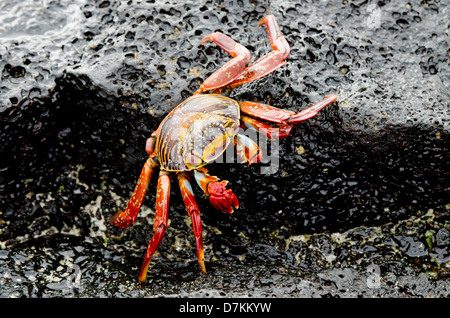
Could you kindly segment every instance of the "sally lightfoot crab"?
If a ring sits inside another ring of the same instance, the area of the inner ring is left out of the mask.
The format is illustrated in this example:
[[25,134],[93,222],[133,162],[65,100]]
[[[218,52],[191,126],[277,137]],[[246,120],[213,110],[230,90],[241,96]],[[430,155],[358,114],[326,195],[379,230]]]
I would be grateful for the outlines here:
[[172,176],[176,175],[183,200],[191,220],[196,243],[197,255],[201,272],[206,273],[202,235],[202,226],[199,209],[191,185],[191,174],[215,208],[229,214],[239,206],[238,200],[232,190],[226,188],[227,181],[220,181],[217,177],[209,175],[205,166],[221,156],[230,143],[234,144],[237,153],[244,163],[250,164],[260,162],[263,153],[256,143],[246,136],[238,132],[239,128],[256,130],[270,138],[283,139],[289,135],[293,125],[314,117],[319,111],[332,103],[338,98],[334,95],[327,96],[323,100],[298,113],[250,101],[237,101],[219,94],[223,88],[232,88],[258,79],[272,72],[285,64],[290,51],[289,45],[281,33],[275,17],[267,14],[258,24],[265,25],[271,46],[274,50],[250,64],[250,51],[220,31],[205,36],[201,43],[213,42],[232,56],[233,58],[204,81],[197,91],[171,111],[151,135],[146,144],[146,150],[149,156],[143,167],[136,186],[125,211],[119,211],[111,218],[111,223],[121,228],[126,228],[135,221],[153,173],[158,166],[160,171],[157,187],[155,218],[153,228],[155,233],[149,243],[139,278],[140,283],[145,281],[150,262],[167,229],[171,180]]

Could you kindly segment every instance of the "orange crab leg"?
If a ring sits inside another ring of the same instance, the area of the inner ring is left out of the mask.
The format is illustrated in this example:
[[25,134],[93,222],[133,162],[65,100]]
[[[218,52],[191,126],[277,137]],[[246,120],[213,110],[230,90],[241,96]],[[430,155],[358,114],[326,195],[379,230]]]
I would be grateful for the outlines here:
[[282,123],[295,114],[295,112],[283,109],[277,108],[273,106],[268,105],[255,102],[242,101],[240,108],[242,110],[240,111],[246,114],[257,118],[275,123]]
[[123,229],[134,223],[136,219],[140,209],[147,190],[150,181],[154,170],[158,165],[153,159],[157,154],[154,154],[148,158],[143,167],[138,180],[137,184],[124,212],[120,209],[110,220],[111,223]]
[[[291,125],[296,124],[316,116],[318,112],[338,99],[336,95],[328,95],[321,101],[296,114],[292,111],[281,109],[268,105],[252,102],[244,102],[240,103],[242,112],[246,114],[262,120],[284,125]],[[257,120],[244,119],[244,124],[250,126],[268,128],[261,121],[259,124]]]
[[231,55],[233,59],[220,68],[204,81],[200,88],[193,94],[196,94],[226,86],[238,77],[245,72],[246,68],[250,61],[250,54],[249,50],[229,37],[220,32],[216,32],[203,37],[201,44],[212,41],[216,43],[221,48]]
[[285,123],[281,123],[276,126],[275,127],[262,121],[258,119],[247,116],[242,116],[241,121],[241,127],[246,128],[252,129],[267,136],[268,138],[273,139],[278,138],[279,140],[283,139],[288,136],[289,136],[293,126]]
[[309,119],[317,115],[321,109],[322,109],[331,104],[337,100],[337,96],[335,95],[329,95],[325,97],[325,99],[311,106],[295,115],[294,115],[287,119],[287,123],[290,124],[297,124],[301,122]]
[[163,238],[167,228],[168,218],[169,205],[170,189],[170,176],[168,172],[161,170],[159,176],[157,190],[155,219],[154,223],[153,228],[155,232],[150,242],[149,243],[139,278],[139,280],[142,284],[146,279],[147,273],[152,257]]
[[235,141],[236,152],[241,159],[242,163],[246,163],[251,164],[260,162],[262,158],[263,154],[259,146],[251,139],[247,136],[238,133],[235,137]]
[[259,23],[259,25],[265,24],[270,43],[274,51],[271,52],[257,60],[256,62],[249,66],[245,73],[244,73],[238,78],[230,84],[231,88],[259,79],[271,73],[282,66],[286,64],[286,60],[290,52],[290,47],[288,43],[281,33],[278,23],[273,15],[266,15]]
[[178,174],[178,179],[181,192],[182,196],[187,212],[191,219],[192,227],[194,234],[196,243],[197,255],[198,260],[201,272],[206,275],[206,270],[204,262],[204,254],[202,236],[202,224],[199,209],[194,196],[191,184],[189,178],[187,174],[182,172]]

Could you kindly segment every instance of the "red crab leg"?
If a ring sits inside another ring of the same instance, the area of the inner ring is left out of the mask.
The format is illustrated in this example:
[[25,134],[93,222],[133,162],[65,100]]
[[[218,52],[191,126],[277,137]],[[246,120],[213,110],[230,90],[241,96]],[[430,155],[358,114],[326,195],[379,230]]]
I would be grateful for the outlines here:
[[249,50],[229,37],[219,32],[215,32],[204,37],[201,43],[202,45],[207,42],[214,42],[221,48],[231,55],[233,59],[220,68],[204,81],[200,88],[193,94],[196,94],[215,89],[218,89],[229,84],[238,77],[245,72],[246,68],[250,61],[250,54]]
[[152,160],[156,155],[156,153],[147,159],[141,172],[136,186],[132,195],[126,207],[125,211],[119,210],[110,220],[111,223],[123,229],[134,223],[141,207],[144,198],[150,181],[153,174],[154,169],[159,165]]
[[195,199],[189,178],[186,173],[178,173],[178,179],[180,188],[182,196],[187,212],[191,219],[192,227],[194,234],[196,243],[197,255],[198,260],[201,272],[206,275],[206,270],[204,262],[204,254],[202,236],[202,223],[198,206]]
[[317,115],[319,111],[332,103],[337,100],[337,95],[327,95],[325,99],[319,102],[296,114],[291,111],[277,108],[272,106],[259,103],[251,102],[241,102],[241,111],[244,113],[260,119],[279,124],[290,125],[297,124],[301,122],[311,118]]
[[317,115],[319,112],[321,110],[327,106],[331,104],[337,100],[337,96],[335,95],[329,95],[325,97],[325,99],[321,101],[294,115],[287,119],[287,123],[290,124],[297,124],[301,122],[309,119]]
[[259,25],[265,24],[270,43],[274,51],[260,58],[256,62],[249,66],[245,73],[230,84],[231,88],[259,79],[271,73],[286,63],[285,61],[290,53],[290,46],[282,34],[275,18],[273,15],[266,15],[259,23]]
[[259,146],[251,139],[247,136],[238,133],[235,137],[235,142],[236,152],[243,162],[244,163],[252,164],[260,162],[263,154]]
[[279,140],[283,139],[289,135],[293,126],[288,124],[283,123],[279,124],[275,127],[262,121],[255,118],[250,117],[246,116],[242,116],[241,121],[241,127],[246,128],[253,129],[258,132],[262,133],[271,139],[278,138]]
[[201,168],[194,171],[194,175],[197,182],[203,191],[209,198],[210,202],[214,208],[227,213],[233,213],[233,208],[237,209],[239,207],[239,203],[237,198],[231,190],[226,188],[228,181],[218,181],[219,179],[217,177],[209,175],[207,170],[205,168]]
[[159,176],[157,189],[155,218],[153,228],[155,232],[150,242],[149,243],[139,278],[139,280],[141,283],[145,281],[150,262],[152,257],[163,238],[167,227],[168,219],[169,204],[170,188],[170,176],[168,172],[161,170]]

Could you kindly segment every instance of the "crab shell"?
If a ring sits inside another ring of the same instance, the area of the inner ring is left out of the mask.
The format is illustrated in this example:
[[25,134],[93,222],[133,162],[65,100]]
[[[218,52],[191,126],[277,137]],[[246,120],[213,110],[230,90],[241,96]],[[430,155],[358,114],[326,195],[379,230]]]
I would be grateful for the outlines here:
[[162,169],[173,172],[192,170],[198,169],[219,157],[226,149],[237,133],[239,128],[240,116],[240,109],[239,105],[235,100],[221,95],[213,94],[206,95],[200,94],[188,98],[171,111],[161,123],[158,129],[156,144],[155,149]]

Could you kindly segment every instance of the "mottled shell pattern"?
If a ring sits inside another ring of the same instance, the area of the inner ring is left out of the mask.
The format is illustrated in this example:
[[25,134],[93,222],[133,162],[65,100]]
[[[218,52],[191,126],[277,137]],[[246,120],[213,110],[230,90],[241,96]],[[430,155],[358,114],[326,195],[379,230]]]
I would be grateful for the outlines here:
[[213,94],[198,94],[187,99],[171,111],[168,115],[161,123],[158,130],[156,145],[156,150],[161,168],[167,171],[181,171],[198,169],[220,156],[224,151],[237,133],[239,128],[240,110],[239,105],[235,100],[221,95]]

